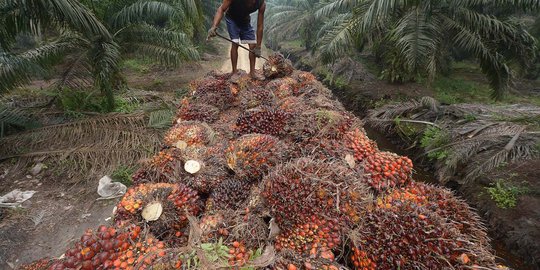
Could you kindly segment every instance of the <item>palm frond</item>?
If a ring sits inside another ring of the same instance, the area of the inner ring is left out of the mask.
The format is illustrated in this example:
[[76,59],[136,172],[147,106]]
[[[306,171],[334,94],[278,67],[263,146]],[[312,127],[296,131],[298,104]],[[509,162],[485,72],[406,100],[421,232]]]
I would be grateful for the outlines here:
[[148,124],[147,124],[149,127],[156,128],[160,129],[165,128],[172,126],[172,122],[174,118],[174,112],[171,108],[166,108],[164,109],[157,110],[150,112],[149,117]]
[[30,129],[38,127],[39,123],[26,113],[19,109],[7,106],[4,104],[0,103],[0,139],[8,134],[8,128],[14,127],[21,129]]
[[52,63],[51,61],[59,56],[72,49],[74,45],[71,41],[65,40],[59,40],[59,41],[48,44],[17,54],[13,54],[4,52],[0,52],[0,93],[5,91],[28,83],[32,79],[34,75],[42,74],[47,66]]
[[108,173],[120,164],[129,165],[134,165],[142,158],[147,158],[157,151],[160,145],[160,134],[154,129],[147,127],[148,117],[143,113],[135,114],[113,114],[81,120],[69,123],[44,127],[17,134],[0,139],[0,144],[6,145],[0,149],[0,160],[17,158],[20,166],[26,166],[34,161],[36,157],[49,158],[48,162],[61,166],[61,171],[69,172],[70,175],[83,174],[89,177],[99,176]]
[[22,32],[31,33],[35,33],[38,28],[56,24],[79,33],[88,38],[99,36],[110,39],[111,36],[107,29],[86,7],[76,0],[29,0],[25,1],[9,0],[4,0],[2,4],[0,20],[3,26],[3,30],[1,35],[5,38],[0,40],[0,47],[7,49],[17,34]]
[[154,23],[153,22],[160,19],[166,19],[171,18],[177,15],[177,10],[172,6],[166,3],[157,1],[140,1],[129,6],[124,7],[123,9],[113,16],[111,20],[111,24],[114,29],[120,29],[129,25],[142,22]]

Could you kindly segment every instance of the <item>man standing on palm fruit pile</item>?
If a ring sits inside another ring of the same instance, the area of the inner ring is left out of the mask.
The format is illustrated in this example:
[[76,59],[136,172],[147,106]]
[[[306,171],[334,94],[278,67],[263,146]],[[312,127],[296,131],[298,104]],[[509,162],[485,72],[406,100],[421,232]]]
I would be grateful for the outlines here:
[[[225,12],[226,22],[228,31],[230,38],[233,42],[230,53],[233,74],[237,73],[238,51],[238,44],[243,43],[249,44],[249,48],[255,53],[249,53],[250,67],[250,74],[252,78],[256,78],[255,67],[256,58],[261,56],[261,46],[263,34],[264,13],[266,6],[265,0],[223,0],[215,15],[212,26],[208,32],[208,39],[217,35],[217,28]],[[256,35],[251,23],[250,15],[258,10],[257,31]]]

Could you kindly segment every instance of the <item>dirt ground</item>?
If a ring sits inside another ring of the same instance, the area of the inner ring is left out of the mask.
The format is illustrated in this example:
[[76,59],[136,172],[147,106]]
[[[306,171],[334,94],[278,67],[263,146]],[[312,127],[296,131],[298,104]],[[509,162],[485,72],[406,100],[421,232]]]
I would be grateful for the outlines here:
[[[18,209],[0,208],[0,269],[15,269],[21,265],[45,257],[58,257],[88,229],[96,229],[98,225],[111,223],[112,210],[120,199],[102,200],[95,200],[100,197],[97,193],[98,179],[87,181],[72,179],[68,183],[54,173],[54,168],[46,168],[33,177],[30,173],[30,168],[26,171],[15,170],[12,163],[6,161],[0,164],[0,196],[16,189],[38,191]],[[227,44],[218,41],[219,54],[203,54],[201,61],[184,64],[176,69],[166,69],[154,67],[144,74],[129,71],[125,74],[128,85],[133,88],[157,91],[167,93],[186,86],[191,80],[201,77],[214,69],[228,73],[230,69]],[[249,66],[248,54],[240,51],[239,68],[247,70]],[[33,84],[38,88],[48,86],[49,82],[38,81]],[[258,61],[257,67],[262,66],[262,61]]]

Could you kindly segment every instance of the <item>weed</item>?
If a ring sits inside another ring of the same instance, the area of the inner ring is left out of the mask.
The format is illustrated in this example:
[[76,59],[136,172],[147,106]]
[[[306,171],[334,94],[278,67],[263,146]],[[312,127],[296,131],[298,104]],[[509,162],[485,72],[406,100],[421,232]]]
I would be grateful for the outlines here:
[[182,87],[184,88],[176,89],[174,92],[175,98],[180,99],[184,98],[185,96],[189,94],[189,90],[190,91],[188,87]]
[[121,165],[114,170],[112,174],[112,178],[113,180],[121,183],[129,187],[130,186],[132,185],[132,174],[134,173],[135,169],[132,167]]
[[500,178],[497,182],[493,183],[491,187],[485,187],[490,195],[491,199],[494,200],[498,207],[502,209],[514,208],[517,204],[517,200],[518,196],[528,193],[529,189],[525,187],[517,186],[510,184]]
[[225,245],[223,244],[223,240],[221,237],[218,242],[219,243],[205,243],[201,244],[201,248],[205,253],[207,259],[212,262],[226,262],[230,255],[229,254],[229,248]]
[[115,112],[130,113],[134,112],[140,108],[140,103],[136,101],[131,100],[124,98],[119,98],[115,99]]
[[[427,150],[442,147],[450,142],[449,136],[447,132],[434,126],[429,126],[431,127],[426,128],[420,141],[422,147]],[[445,148],[440,150],[434,151],[429,152],[427,156],[431,160],[441,160],[447,158],[449,153]]]
[[124,61],[123,61],[122,65],[123,67],[134,71],[141,74],[145,74],[149,72],[150,70],[151,65],[153,64],[151,60],[147,59],[130,58]]

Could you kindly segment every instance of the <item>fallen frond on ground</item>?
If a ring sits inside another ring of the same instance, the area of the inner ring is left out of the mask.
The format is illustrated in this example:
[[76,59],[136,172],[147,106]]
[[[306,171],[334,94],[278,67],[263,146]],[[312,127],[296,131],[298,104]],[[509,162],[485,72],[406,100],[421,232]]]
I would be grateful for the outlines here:
[[539,144],[540,146],[540,107],[529,105],[508,105],[504,106],[473,104],[464,104],[442,105],[432,98],[426,97],[419,100],[387,105],[371,111],[367,119],[370,124],[380,130],[405,137],[420,144],[428,157],[436,162],[437,173],[440,182],[444,183],[458,176],[465,182],[474,181],[479,177],[509,163],[533,159],[540,157]]

